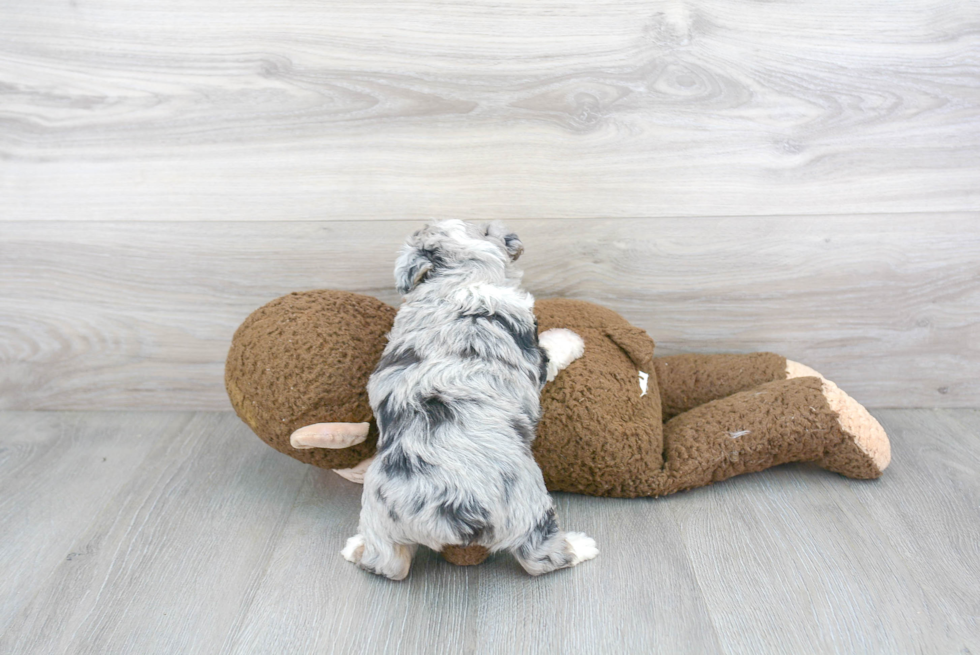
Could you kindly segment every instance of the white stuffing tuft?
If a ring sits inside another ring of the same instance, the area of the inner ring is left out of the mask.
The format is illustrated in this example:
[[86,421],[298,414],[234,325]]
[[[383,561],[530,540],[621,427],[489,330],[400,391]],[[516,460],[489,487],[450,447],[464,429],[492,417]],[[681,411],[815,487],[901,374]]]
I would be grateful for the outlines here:
[[648,386],[649,374],[639,370],[639,383],[641,391],[641,397],[645,396],[648,391]]

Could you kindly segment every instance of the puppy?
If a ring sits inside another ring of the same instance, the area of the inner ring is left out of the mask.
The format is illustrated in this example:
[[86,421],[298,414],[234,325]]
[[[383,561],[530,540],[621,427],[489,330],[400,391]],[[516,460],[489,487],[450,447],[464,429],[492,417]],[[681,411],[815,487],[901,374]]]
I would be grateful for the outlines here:
[[497,224],[479,226],[452,219],[431,224],[409,237],[395,264],[396,288],[407,296],[395,319],[385,351],[368,384],[369,400],[379,427],[377,455],[365,471],[359,534],[349,539],[341,555],[366,570],[396,580],[405,579],[419,543],[439,552],[446,545],[480,544],[491,551],[509,550],[529,574],[537,575],[574,565],[598,555],[594,540],[581,533],[560,531],[553,504],[530,449],[540,414],[539,394],[543,384],[584,352],[582,339],[569,330],[550,330],[538,337],[532,296],[519,288],[522,273],[512,264],[524,250],[520,239]]

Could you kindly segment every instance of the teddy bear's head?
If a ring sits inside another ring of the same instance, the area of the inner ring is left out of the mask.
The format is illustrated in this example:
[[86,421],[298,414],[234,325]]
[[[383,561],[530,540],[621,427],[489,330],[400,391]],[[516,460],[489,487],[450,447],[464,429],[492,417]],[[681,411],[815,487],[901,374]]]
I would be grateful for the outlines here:
[[[290,294],[274,300],[253,312],[236,331],[226,362],[225,381],[230,400],[239,417],[262,439],[275,449],[299,460],[324,468],[343,469],[352,467],[374,454],[378,432],[368,401],[367,382],[381,356],[396,313],[394,308],[372,297],[341,291],[321,290]],[[319,448],[298,451],[290,445],[290,434],[302,426],[328,422],[371,422],[368,437],[363,443],[343,449]]]

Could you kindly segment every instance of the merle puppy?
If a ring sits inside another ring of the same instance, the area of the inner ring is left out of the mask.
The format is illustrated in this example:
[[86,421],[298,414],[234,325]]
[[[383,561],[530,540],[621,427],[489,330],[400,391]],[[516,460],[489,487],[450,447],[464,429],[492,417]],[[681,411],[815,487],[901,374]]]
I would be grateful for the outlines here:
[[509,550],[529,574],[536,575],[574,565],[598,555],[594,540],[581,533],[563,532],[558,527],[554,506],[530,449],[540,413],[539,394],[543,384],[584,352],[582,339],[569,330],[549,330],[538,338],[532,296],[519,288],[522,273],[512,264],[524,250],[519,238],[497,224],[479,226],[454,219],[431,224],[409,237],[394,267],[398,290],[407,296],[395,319],[384,354],[368,385],[370,403],[379,426],[378,454],[365,471],[359,534],[349,539],[342,556],[366,570],[397,580],[406,578],[418,543],[438,551],[446,545],[480,544],[492,551]]

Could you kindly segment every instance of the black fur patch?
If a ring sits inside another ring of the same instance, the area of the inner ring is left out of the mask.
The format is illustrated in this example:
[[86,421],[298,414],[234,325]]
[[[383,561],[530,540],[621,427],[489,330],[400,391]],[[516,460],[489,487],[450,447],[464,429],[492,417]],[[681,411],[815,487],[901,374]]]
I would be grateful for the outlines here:
[[420,254],[431,262],[433,266],[433,270],[440,268],[445,267],[446,261],[442,252],[437,248],[423,248],[418,250]]
[[535,438],[535,431],[526,418],[516,418],[511,421],[511,424],[514,430],[524,443],[529,444],[533,442]]
[[489,510],[471,498],[462,500],[451,501],[447,500],[440,503],[437,507],[438,516],[447,522],[462,543],[469,543],[480,539],[492,537],[493,529],[489,522],[490,518]]
[[504,315],[485,312],[462,314],[461,318],[469,318],[475,323],[478,319],[483,319],[502,328],[514,341],[526,358],[532,361],[539,357],[540,350],[538,342],[537,323],[536,319],[533,328],[526,327],[514,322]]
[[546,351],[542,348],[540,352],[539,371],[538,382],[540,386],[544,386],[547,381],[547,368],[550,360]]
[[535,358],[539,349],[536,330],[532,328],[527,328],[513,323],[506,318],[498,314],[493,314],[488,317],[490,321],[494,322],[507,331],[527,358],[531,359]]
[[397,437],[400,430],[400,414],[394,408],[390,396],[387,396],[379,402],[376,417],[379,430],[379,437],[377,443],[377,447],[378,453],[382,453],[389,448]]
[[382,470],[389,477],[399,477],[407,479],[416,475],[428,473],[432,469],[433,465],[425,460],[418,456],[405,453],[401,445],[394,445],[384,454],[381,462]]
[[375,371],[381,371],[388,368],[395,367],[406,368],[421,361],[417,353],[411,348],[386,353],[381,359]]
[[419,406],[413,407],[396,408],[389,395],[378,404],[377,417],[379,427],[378,452],[383,453],[396,444],[400,436],[405,430],[410,428],[426,430],[430,434],[441,425],[456,420],[456,413],[452,406],[439,395],[430,395],[419,399]]
[[532,530],[525,542],[519,546],[518,551],[519,555],[524,559],[528,559],[537,551],[550,539],[554,537],[559,531],[556,515],[554,508],[552,506],[538,522]]
[[436,394],[422,399],[422,408],[430,429],[434,429],[445,423],[455,421],[456,414],[452,407]]

